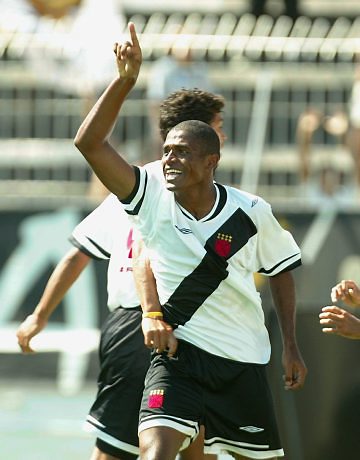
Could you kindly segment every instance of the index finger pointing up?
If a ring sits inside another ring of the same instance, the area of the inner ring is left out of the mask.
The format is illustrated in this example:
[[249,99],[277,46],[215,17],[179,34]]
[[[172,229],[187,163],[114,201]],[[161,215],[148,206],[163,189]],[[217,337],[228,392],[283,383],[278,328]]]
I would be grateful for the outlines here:
[[128,27],[130,34],[131,39],[133,46],[138,47],[140,46],[139,43],[136,32],[134,23],[130,22],[128,23]]

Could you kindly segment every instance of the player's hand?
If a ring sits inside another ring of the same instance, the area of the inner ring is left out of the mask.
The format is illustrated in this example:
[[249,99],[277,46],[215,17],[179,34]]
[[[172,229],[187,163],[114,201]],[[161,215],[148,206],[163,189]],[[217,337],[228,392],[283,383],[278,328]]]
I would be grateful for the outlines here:
[[18,341],[18,343],[23,353],[30,353],[35,352],[30,345],[31,339],[41,331],[45,327],[47,322],[41,319],[35,314],[30,315],[22,322],[17,331],[16,334]]
[[360,307],[360,290],[354,281],[350,280],[343,280],[331,289],[331,298],[332,302],[336,302],[340,300],[344,302],[347,305],[353,307]]
[[130,22],[128,25],[131,41],[126,41],[122,43],[114,43],[114,51],[116,58],[119,75],[121,78],[132,79],[136,81],[139,73],[142,61],[142,54],[139,42],[137,36],[134,24]]
[[343,309],[336,306],[327,306],[322,308],[322,312],[319,314],[320,322],[322,326],[322,331],[327,334],[332,334],[341,336],[352,339],[360,339],[360,319]]
[[283,363],[284,373],[283,378],[285,386],[284,385],[285,390],[297,390],[303,387],[307,373],[308,372],[304,362],[297,347],[298,346],[294,346],[284,349],[283,356]]
[[178,343],[173,331],[172,327],[165,322],[159,319],[143,318],[142,321],[142,328],[144,336],[144,342],[146,346],[150,348],[155,349],[157,353],[161,353],[167,351],[169,357],[173,356],[176,352]]

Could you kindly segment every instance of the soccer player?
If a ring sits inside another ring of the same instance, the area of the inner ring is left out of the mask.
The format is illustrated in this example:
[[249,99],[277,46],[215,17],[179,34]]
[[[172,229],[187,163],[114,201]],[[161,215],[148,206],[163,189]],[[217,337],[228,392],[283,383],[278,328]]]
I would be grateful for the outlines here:
[[[323,307],[319,316],[322,327],[322,331],[327,334],[339,335],[351,339],[360,339],[360,319],[346,310],[334,305]],[[360,289],[354,281],[350,280],[343,280],[331,289],[331,300],[334,302],[342,301],[347,305],[351,307],[360,307]]]
[[[135,289],[132,271],[133,260],[132,255],[133,233],[125,211],[117,198],[112,193],[104,202],[75,228],[70,239],[74,246],[63,258],[56,267],[48,282],[43,294],[33,313],[19,326],[17,333],[19,345],[24,353],[32,352],[31,339],[45,327],[49,318],[68,290],[92,259],[102,259],[109,260],[107,284],[109,315],[102,328],[100,347],[100,373],[98,379],[98,394],[87,418],[87,427],[96,433],[97,438],[92,460],[135,459],[138,453],[138,416],[142,394],[144,378],[150,362],[150,352],[144,345],[144,339],[141,329],[142,315]],[[197,118],[213,126],[222,144],[226,137],[222,128],[222,112],[225,103],[222,97],[199,89],[183,89],[173,93],[161,104],[159,124],[161,135],[165,138],[168,131],[179,122],[191,118]],[[199,436],[199,441],[184,452],[181,458],[185,460],[198,460],[202,458],[202,441]],[[215,455],[206,455],[206,460],[215,459]],[[151,289],[151,273],[147,279]]]
[[[143,302],[143,326],[145,337],[155,331],[148,343],[155,349],[146,379],[139,424],[140,458],[145,460],[171,460],[197,436],[200,424],[205,425],[205,451],[210,453],[229,452],[236,458],[275,458],[283,455],[265,372],[270,355],[270,344],[260,300],[254,284],[253,273],[259,272],[269,276],[273,298],[276,306],[283,338],[283,357],[285,389],[294,390],[302,387],[307,371],[297,345],[295,331],[295,291],[291,270],[301,264],[300,250],[291,235],[280,226],[267,203],[259,197],[214,182],[214,173],[220,157],[220,140],[209,124],[192,120],[180,123],[168,133],[163,147],[162,174],[154,163],[139,167],[130,165],[109,143],[108,138],[124,101],[136,82],[142,61],[141,51],[134,25],[129,23],[130,40],[114,46],[119,74],[109,85],[81,125],[75,138],[75,143],[100,179],[122,202],[126,211],[138,229],[148,250],[152,269],[155,275],[160,303],[154,305]],[[162,323],[172,326],[179,347],[173,356],[159,352],[156,341],[164,328]]]

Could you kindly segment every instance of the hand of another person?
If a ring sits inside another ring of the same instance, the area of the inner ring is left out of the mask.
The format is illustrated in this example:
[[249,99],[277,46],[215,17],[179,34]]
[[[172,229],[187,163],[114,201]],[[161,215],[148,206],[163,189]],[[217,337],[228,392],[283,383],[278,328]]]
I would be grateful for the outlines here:
[[353,315],[349,312],[343,309],[336,306],[327,306],[322,308],[322,312],[319,314],[320,322],[322,326],[322,331],[327,334],[331,334],[338,335],[348,338],[353,339],[360,339],[360,319]]
[[139,42],[137,36],[134,24],[130,22],[128,26],[131,39],[131,41],[126,41],[122,43],[114,43],[114,52],[116,56],[119,75],[122,78],[132,79],[136,80],[138,76],[140,69],[142,61],[142,54]]
[[360,307],[360,290],[354,281],[350,280],[343,280],[331,289],[331,298],[332,302],[336,302],[340,300],[344,302],[347,305],[353,307]]
[[287,349],[285,348],[283,353],[283,357],[282,359],[284,371],[285,372],[283,377],[285,385],[285,390],[297,390],[302,388],[305,382],[305,379],[308,371],[297,347],[298,346],[292,346]]
[[30,353],[34,352],[30,345],[31,339],[36,335],[42,330],[43,330],[47,323],[46,321],[42,320],[35,314],[30,315],[22,322],[17,330],[16,334],[18,341],[18,343],[23,353]]

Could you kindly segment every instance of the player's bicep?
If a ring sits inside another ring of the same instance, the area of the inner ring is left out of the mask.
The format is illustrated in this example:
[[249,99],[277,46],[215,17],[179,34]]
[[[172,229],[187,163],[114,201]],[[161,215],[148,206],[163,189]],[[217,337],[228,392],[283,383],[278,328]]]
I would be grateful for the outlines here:
[[80,149],[82,153],[90,165],[94,172],[107,189],[113,193],[121,199],[127,198],[132,191],[135,185],[135,175],[133,166],[123,159],[109,143],[105,142],[99,146],[97,146],[96,151],[89,148],[85,150],[84,149]]

